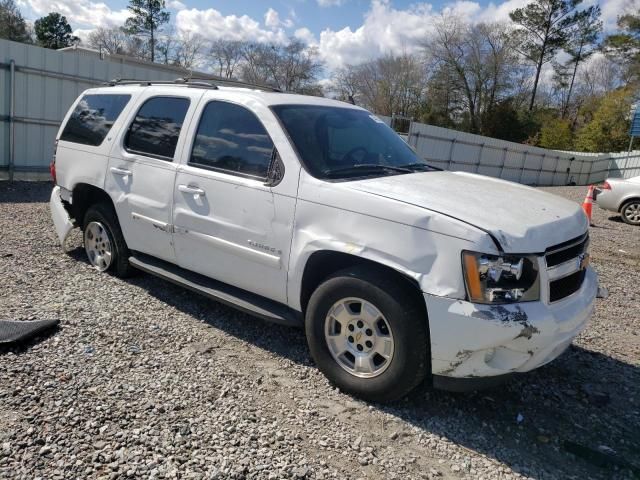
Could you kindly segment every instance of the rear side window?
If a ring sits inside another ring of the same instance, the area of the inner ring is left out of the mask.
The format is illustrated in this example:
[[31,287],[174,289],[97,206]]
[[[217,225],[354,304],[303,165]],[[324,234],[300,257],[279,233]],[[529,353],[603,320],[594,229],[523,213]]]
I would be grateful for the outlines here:
[[126,149],[133,152],[165,160],[172,161],[182,126],[190,103],[189,99],[173,97],[155,97],[146,101],[139,110],[127,133],[124,144]]
[[198,128],[190,160],[191,165],[226,171],[244,176],[266,178],[272,156],[274,146],[269,136],[263,126],[254,113],[241,106],[230,103],[218,101],[214,101],[207,104],[203,112]]
[[130,95],[102,94],[91,94],[83,96],[72,113],[60,137],[60,140],[92,146],[99,146],[103,141],[114,123],[130,99]]

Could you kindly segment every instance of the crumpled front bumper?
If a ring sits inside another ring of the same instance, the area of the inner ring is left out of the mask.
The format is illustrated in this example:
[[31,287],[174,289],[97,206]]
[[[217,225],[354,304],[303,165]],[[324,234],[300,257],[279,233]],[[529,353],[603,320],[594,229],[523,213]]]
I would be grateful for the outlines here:
[[424,294],[429,318],[431,341],[432,373],[437,376],[476,379],[480,377],[494,377],[529,371],[550,362],[561,354],[585,327],[593,312],[598,286],[597,274],[589,266],[580,290],[566,298],[553,303],[541,301],[506,305],[481,305],[464,301]]

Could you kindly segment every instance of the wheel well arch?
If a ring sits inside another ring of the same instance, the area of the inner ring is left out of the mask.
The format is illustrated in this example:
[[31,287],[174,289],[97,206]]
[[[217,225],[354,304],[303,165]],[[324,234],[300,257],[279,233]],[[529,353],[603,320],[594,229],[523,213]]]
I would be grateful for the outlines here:
[[640,201],[640,196],[635,196],[635,195],[628,198],[623,199],[620,204],[618,208],[618,213],[622,212],[623,207],[628,203],[632,201]]
[[[303,314],[305,313],[310,297],[318,286],[327,278],[334,273],[353,266],[367,265],[385,272],[403,282],[417,295],[421,295],[421,290],[418,281],[399,271],[393,268],[375,261],[359,256],[337,251],[329,250],[319,250],[311,254],[307,260],[303,272],[300,293],[300,303]],[[424,300],[420,298],[419,304],[424,306]]]
[[105,191],[100,188],[90,184],[84,183],[80,183],[75,185],[72,192],[72,203],[70,206],[70,214],[74,219],[76,224],[82,228],[82,223],[87,210],[92,205],[99,203],[106,203],[115,209],[112,199]]

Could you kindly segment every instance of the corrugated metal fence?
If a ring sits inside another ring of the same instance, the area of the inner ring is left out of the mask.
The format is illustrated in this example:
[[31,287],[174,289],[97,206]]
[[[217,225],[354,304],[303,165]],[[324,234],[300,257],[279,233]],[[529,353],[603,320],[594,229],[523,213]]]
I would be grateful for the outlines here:
[[[613,153],[589,153],[560,151],[545,149],[420,123],[412,121],[408,135],[401,135],[428,162],[443,169],[473,172],[516,182],[534,185],[565,185],[571,182],[581,185],[591,184],[603,181],[606,177],[617,177],[628,178],[640,175],[640,151]],[[380,116],[389,126],[392,121],[391,117]]]
[[94,87],[114,78],[172,80],[185,74],[184,70],[178,68],[141,62],[121,56],[109,56],[102,59],[100,55],[81,50],[62,52],[0,39],[0,178],[5,178],[15,173],[17,178],[45,179],[52,153],[55,136],[60,123],[71,104],[83,90]]

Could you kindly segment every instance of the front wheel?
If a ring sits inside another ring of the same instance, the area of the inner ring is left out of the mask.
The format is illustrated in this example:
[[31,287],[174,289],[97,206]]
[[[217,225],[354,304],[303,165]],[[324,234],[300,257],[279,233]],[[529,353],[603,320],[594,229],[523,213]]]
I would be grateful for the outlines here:
[[426,313],[408,282],[399,282],[387,273],[368,267],[354,267],[335,274],[322,283],[311,296],[307,310],[305,322],[307,338],[312,356],[321,371],[341,390],[371,401],[390,401],[404,396],[424,379],[429,370],[429,342]]
[[623,205],[621,209],[621,215],[624,222],[633,225],[640,225],[640,200],[633,200]]

